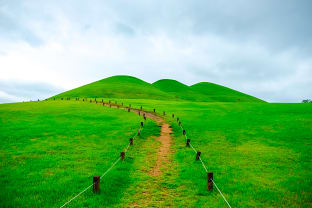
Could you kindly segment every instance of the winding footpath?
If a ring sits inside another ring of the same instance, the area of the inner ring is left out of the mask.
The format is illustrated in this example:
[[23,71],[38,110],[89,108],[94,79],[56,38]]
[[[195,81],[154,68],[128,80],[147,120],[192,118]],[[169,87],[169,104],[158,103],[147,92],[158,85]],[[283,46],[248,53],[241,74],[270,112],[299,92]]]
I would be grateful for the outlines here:
[[[134,199],[126,207],[172,207],[173,205],[167,203],[173,201],[173,195],[162,183],[169,181],[168,174],[174,172],[172,162],[171,158],[173,151],[171,147],[172,143],[172,129],[168,123],[166,123],[162,117],[152,113],[141,110],[130,108],[131,113],[133,112],[141,116],[145,115],[147,119],[148,118],[156,122],[157,125],[160,126],[160,136],[154,137],[149,138],[145,148],[147,156],[141,162],[146,165],[142,165],[136,172],[134,177],[140,178],[144,178],[142,182],[138,182],[131,187],[126,193],[135,190],[136,195],[130,197]],[[116,108],[123,109],[128,111],[129,108],[124,106],[120,105],[105,103],[97,103],[112,108]],[[154,147],[158,147],[158,149],[150,150],[151,146]],[[148,167],[145,166],[148,164]]]
[[[161,126],[161,129],[160,136],[155,140],[160,142],[161,144],[158,151],[157,156],[157,160],[155,165],[150,171],[150,175],[153,176],[158,176],[162,175],[161,167],[162,167],[164,163],[168,163],[169,162],[168,157],[170,148],[172,141],[172,136],[169,134],[172,133],[172,129],[168,123],[166,123],[162,117],[149,112],[147,112],[143,110],[139,110],[130,108],[130,111],[140,115],[141,116],[145,115],[148,118],[156,122],[157,125]],[[112,108],[117,108],[124,109],[128,110],[128,107],[125,107],[120,105],[114,104],[104,103],[105,106]],[[104,104],[102,103],[97,103],[102,105]]]

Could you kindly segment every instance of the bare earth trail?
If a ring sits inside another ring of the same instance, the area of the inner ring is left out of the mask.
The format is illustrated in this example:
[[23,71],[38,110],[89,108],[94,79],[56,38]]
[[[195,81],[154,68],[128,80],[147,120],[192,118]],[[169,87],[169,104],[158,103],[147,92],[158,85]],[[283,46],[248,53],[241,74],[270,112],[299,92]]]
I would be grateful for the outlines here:
[[[161,128],[160,134],[157,138],[153,137],[149,138],[142,150],[146,156],[140,163],[143,164],[136,172],[133,177],[142,180],[139,181],[131,187],[125,193],[125,198],[131,198],[132,201],[127,200],[123,203],[125,207],[173,207],[171,203],[175,195],[173,190],[169,191],[167,187],[162,184],[166,183],[170,183],[171,177],[175,171],[174,169],[175,165],[172,160],[173,151],[171,147],[172,143],[172,130],[169,124],[165,122],[162,117],[146,111],[134,109],[131,108],[130,111],[136,113],[141,116],[145,115],[148,118],[155,121]],[[113,108],[118,108],[128,110],[128,107],[122,106],[120,105],[104,103],[105,106]],[[131,196],[130,192],[135,192],[134,196]],[[102,105],[103,103],[97,103]]]
[[[160,136],[155,139],[161,143],[161,145],[157,154],[157,161],[155,165],[151,171],[150,170],[150,175],[153,176],[159,176],[162,174],[161,170],[161,166],[162,168],[164,162],[169,163],[168,156],[172,140],[172,136],[169,134],[173,132],[169,124],[164,122],[163,118],[157,115],[141,110],[131,109],[130,111],[141,115],[141,116],[145,115],[148,118],[155,121],[160,127],[161,125],[161,129]],[[115,105],[105,104],[104,102],[104,105],[112,108],[129,109],[126,107],[122,106],[114,104]],[[102,104],[103,106],[103,103],[99,103]]]

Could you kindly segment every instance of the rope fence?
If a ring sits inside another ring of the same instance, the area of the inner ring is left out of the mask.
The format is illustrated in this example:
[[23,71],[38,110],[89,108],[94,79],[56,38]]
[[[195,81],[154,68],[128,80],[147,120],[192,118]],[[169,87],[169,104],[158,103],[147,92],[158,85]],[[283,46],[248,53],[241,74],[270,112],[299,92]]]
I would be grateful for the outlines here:
[[209,174],[213,175],[211,174],[213,173],[209,173],[206,166],[200,156],[201,153],[195,149],[188,139],[186,133],[186,132],[182,126],[181,121],[180,123],[179,118],[177,118],[178,125],[179,125],[182,131],[186,141],[187,141],[187,145],[189,145],[198,156],[197,158],[199,159],[205,171],[208,175],[208,190],[209,188],[209,182],[211,181],[212,183],[216,188],[228,206],[229,207],[231,208],[231,206],[221,191],[218,187],[217,185],[212,178],[213,177],[209,178]]
[[[141,122],[140,127],[137,132],[130,140],[126,148],[124,148],[124,152],[121,152],[120,156],[118,158],[104,173],[100,176],[98,180],[94,180],[95,178],[94,176],[93,180],[94,182],[90,185],[88,186],[65,203],[61,206],[59,207],[62,208],[64,207],[73,201],[75,199],[88,190],[89,190],[92,186],[95,192],[96,186],[100,181],[99,179],[102,179],[108,172],[112,170],[115,165],[121,160],[124,160],[125,153],[128,151],[130,146],[133,145],[133,141],[136,137],[140,135],[142,130],[143,130],[143,122]],[[76,98],[76,102],[80,100]],[[68,100],[70,100],[70,98],[65,99]],[[102,101],[103,105],[104,105],[103,99]],[[113,104],[110,104],[110,108],[111,106]],[[97,104],[96,98],[95,101]],[[90,101],[92,102],[91,98]],[[115,106],[117,104],[116,102]],[[63,100],[62,98],[61,100]],[[99,191],[98,189],[97,191]],[[83,100],[84,102],[84,99]],[[87,99],[86,100],[87,102]]]
[[[214,185],[228,206],[229,207],[231,208],[231,206],[217,185],[213,179],[213,174],[212,172],[208,172],[208,170],[201,157],[200,156],[201,152],[197,151],[194,147],[190,142],[190,139],[187,138],[187,135],[185,130],[183,127],[179,118],[177,118],[178,126],[180,126],[182,133],[186,140],[187,144],[187,146],[191,147],[192,149],[196,154],[196,160],[199,160],[208,176],[208,190],[212,191],[212,186]],[[117,108],[125,108],[129,113],[131,109],[138,113],[139,117],[141,114],[141,110],[143,113],[144,120],[146,120],[145,113],[149,113],[157,115],[155,107],[152,112],[147,111],[143,111],[141,105],[140,109],[136,109],[131,107],[130,103],[129,106],[130,107],[124,106],[123,102],[121,105],[116,103],[118,102],[116,101],[115,101],[114,105],[110,99],[108,103],[105,103],[103,99],[102,98],[102,102],[96,100],[96,97],[93,102],[97,104],[98,103],[111,107],[114,106]],[[99,177],[100,179],[106,175],[119,161],[124,159],[124,155],[132,144],[133,140],[131,142],[131,138],[130,141],[126,148],[125,147],[124,152],[121,152],[121,156],[114,162],[110,168],[109,168]],[[90,185],[71,199],[61,206],[60,208],[64,207],[76,198],[89,189],[97,183],[99,183],[99,181],[95,181]],[[133,138],[133,139],[137,136],[140,135],[141,130],[143,130],[143,122],[141,122],[141,126],[140,128]],[[82,98],[82,101],[88,101],[88,99],[86,98]],[[163,112],[163,116],[167,115],[166,114],[164,110]],[[89,102],[92,103],[92,99],[89,98]],[[76,98],[76,101],[79,101],[79,98]],[[66,100],[70,100],[70,98],[66,98]],[[172,114],[172,118],[174,118],[174,114]],[[63,100],[63,98],[60,99]]]

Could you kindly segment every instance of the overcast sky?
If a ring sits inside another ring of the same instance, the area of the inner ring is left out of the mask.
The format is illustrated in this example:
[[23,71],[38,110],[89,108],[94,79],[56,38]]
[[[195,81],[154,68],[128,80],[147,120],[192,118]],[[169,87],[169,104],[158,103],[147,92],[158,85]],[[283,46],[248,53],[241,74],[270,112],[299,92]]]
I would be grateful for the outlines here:
[[35,0],[0,0],[0,102],[9,102],[49,97],[57,93],[110,76],[124,74],[135,76],[149,82],[165,78],[175,79],[189,85],[203,81],[217,83],[249,94],[271,102],[299,102],[303,99],[312,98],[312,0],[237,0],[233,1],[225,0],[212,1],[202,0],[168,0],[160,1],[114,0],[110,1],[76,0],[45,1]]

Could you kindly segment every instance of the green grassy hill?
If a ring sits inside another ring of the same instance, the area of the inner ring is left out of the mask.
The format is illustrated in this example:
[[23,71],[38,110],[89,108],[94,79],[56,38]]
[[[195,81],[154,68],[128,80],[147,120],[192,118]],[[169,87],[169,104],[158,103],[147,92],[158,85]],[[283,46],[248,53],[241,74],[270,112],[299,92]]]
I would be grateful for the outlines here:
[[223,86],[212,83],[206,82],[200,82],[202,83],[198,83],[191,86],[189,87],[194,91],[200,93],[217,102],[263,102],[263,101],[257,98],[243,93]]
[[188,86],[175,80],[167,79],[162,79],[153,83],[154,86],[161,90],[174,96],[178,99],[188,100],[193,101],[204,101],[213,102],[214,100],[205,95],[200,92],[195,91],[193,90]]
[[64,92],[53,97],[56,98],[76,97],[99,98],[111,98],[134,99],[172,100],[182,100],[208,102],[263,102],[262,100],[234,90],[218,85],[210,83],[199,83],[192,86],[188,86],[175,80],[163,79],[151,84],[137,78],[129,76],[115,76],[107,78]]
[[158,89],[152,85],[146,82],[134,77],[128,76],[114,76],[107,78],[85,85],[65,92],[54,96],[55,98],[70,97],[86,97],[91,98],[89,97],[96,98],[102,97],[119,98],[134,98],[157,99],[174,99],[173,96]]

